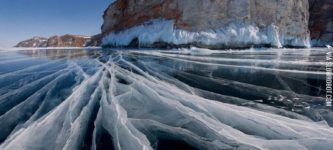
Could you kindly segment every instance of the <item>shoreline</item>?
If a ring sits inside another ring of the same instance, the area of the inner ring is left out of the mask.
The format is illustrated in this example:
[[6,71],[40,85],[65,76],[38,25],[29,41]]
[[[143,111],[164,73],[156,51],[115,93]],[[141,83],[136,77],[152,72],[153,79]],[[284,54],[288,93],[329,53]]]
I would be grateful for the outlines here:
[[12,47],[10,48],[0,48],[0,51],[10,51],[25,50],[41,50],[45,49],[47,50],[52,49],[50,50],[55,49],[65,49],[63,50],[70,49],[99,49],[103,47]]

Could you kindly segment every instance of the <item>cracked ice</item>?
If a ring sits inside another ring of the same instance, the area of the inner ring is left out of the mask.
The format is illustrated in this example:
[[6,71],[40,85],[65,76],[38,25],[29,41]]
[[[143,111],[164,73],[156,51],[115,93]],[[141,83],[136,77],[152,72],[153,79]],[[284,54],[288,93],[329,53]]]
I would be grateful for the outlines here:
[[321,49],[305,50],[274,50],[215,51],[193,48],[164,51],[154,50],[128,50],[124,51],[84,50],[33,50],[9,52],[0,52],[0,65],[0,150],[32,150],[53,149],[57,150],[96,149],[138,150],[162,149],[173,144],[183,148],[215,150],[226,149],[315,149],[329,150],[333,149],[333,127],[332,110],[321,105],[325,100],[322,96],[324,87],[319,86],[324,79],[325,73],[321,67],[326,64],[320,61],[326,51]]

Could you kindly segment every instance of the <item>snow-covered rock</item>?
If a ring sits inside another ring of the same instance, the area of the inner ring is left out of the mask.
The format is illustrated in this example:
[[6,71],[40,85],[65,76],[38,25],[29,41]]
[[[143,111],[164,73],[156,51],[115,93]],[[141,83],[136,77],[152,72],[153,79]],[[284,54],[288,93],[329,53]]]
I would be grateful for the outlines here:
[[283,0],[216,0],[209,1],[199,0],[184,0],[180,1],[176,0],[145,0],[141,1],[131,0],[118,0],[109,6],[104,15],[104,23],[102,27],[102,32],[105,36],[103,44],[110,46],[140,46],[144,47],[181,46],[192,45],[200,47],[219,48],[239,47],[262,46],[268,46],[279,47],[283,46],[306,47],[310,46],[308,23],[309,13],[307,0],[297,0],[293,1]]

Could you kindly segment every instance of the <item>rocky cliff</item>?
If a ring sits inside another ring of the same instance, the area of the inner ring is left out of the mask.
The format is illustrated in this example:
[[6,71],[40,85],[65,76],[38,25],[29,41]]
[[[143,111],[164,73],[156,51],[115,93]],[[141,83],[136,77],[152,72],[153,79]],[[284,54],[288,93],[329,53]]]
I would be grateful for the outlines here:
[[309,0],[310,8],[310,15],[309,28],[311,32],[311,37],[313,46],[323,46],[329,44],[333,45],[333,0]]
[[100,45],[99,39],[99,36],[91,36],[93,37],[87,36],[72,35],[66,34],[68,35],[58,36],[53,36],[49,38],[39,37],[35,37],[18,43],[15,47],[76,47],[95,46]]
[[104,23],[102,27],[102,34],[104,35],[103,44],[109,46],[139,46],[144,47],[167,46],[177,46],[192,45],[201,47],[218,48],[261,46],[267,46],[280,47],[284,46],[305,47],[310,46],[309,39],[308,21],[309,17],[309,10],[308,0],[207,0],[117,0],[108,7],[104,14]]

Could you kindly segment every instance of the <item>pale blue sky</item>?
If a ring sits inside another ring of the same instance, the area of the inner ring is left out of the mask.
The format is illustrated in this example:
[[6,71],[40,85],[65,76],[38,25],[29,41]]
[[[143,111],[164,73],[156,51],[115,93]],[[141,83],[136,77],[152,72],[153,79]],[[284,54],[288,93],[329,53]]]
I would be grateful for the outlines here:
[[102,16],[104,11],[111,2],[113,0],[0,0],[0,47],[13,47],[17,42],[36,36],[41,36],[48,37],[54,35],[70,34],[91,35],[99,33],[102,22]]

